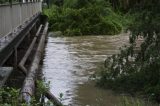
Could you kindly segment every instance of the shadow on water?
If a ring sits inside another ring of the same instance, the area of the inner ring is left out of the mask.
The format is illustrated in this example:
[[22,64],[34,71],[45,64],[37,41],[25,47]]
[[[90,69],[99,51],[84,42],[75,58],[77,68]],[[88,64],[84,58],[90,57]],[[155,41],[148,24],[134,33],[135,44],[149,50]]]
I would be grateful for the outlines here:
[[51,91],[58,99],[61,92],[63,95],[62,101],[65,105],[70,106],[114,106],[119,103],[122,97],[123,96],[117,95],[115,95],[112,91],[106,90],[101,89],[94,86],[95,84],[93,81],[89,80],[90,75],[91,75],[96,71],[100,69],[103,65],[103,62],[106,58],[108,56],[119,52],[119,48],[124,44],[128,44],[128,39],[129,41],[127,34],[123,34],[114,36],[90,36],[68,37],[52,37],[53,33],[50,33],[48,38],[48,42],[46,46],[46,52],[44,58],[44,64],[42,67],[46,81],[50,81]]

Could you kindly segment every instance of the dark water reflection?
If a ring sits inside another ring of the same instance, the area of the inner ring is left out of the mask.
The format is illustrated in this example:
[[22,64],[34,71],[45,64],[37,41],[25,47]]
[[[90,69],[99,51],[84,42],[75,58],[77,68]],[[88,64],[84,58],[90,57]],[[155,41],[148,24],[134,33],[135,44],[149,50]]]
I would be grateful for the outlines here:
[[120,102],[121,96],[114,95],[111,91],[107,90],[105,90],[95,87],[93,82],[89,79],[90,75],[99,70],[102,66],[104,61],[108,55],[114,54],[119,52],[119,47],[120,47],[125,44],[128,43],[128,36],[126,35],[110,36],[92,36],[70,37],[51,37],[52,35],[50,32],[50,37],[48,38],[48,42],[46,46],[46,51],[44,59],[44,64],[42,68],[44,72],[44,75],[47,81],[50,81],[51,89],[51,90],[55,96],[59,98],[59,94],[62,93],[64,94],[62,102],[66,105],[73,106],[114,106]]

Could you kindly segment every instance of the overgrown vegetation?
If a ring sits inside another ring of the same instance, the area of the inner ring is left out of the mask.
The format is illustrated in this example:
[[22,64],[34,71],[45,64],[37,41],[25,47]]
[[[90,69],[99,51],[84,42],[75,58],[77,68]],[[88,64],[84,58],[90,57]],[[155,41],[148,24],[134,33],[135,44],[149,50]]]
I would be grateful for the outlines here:
[[9,106],[9,104],[13,106],[17,106],[18,104],[18,102],[19,90],[17,90],[13,88],[5,87],[7,88],[1,88],[0,91],[0,106]]
[[[114,55],[110,57],[107,58],[105,64],[105,68],[100,74],[100,80],[98,80],[98,84],[104,87],[111,88],[122,91],[126,92],[126,91],[134,95],[138,92],[147,95],[148,98],[155,100],[160,103],[160,48],[160,16],[160,1],[158,0],[143,0],[138,2],[139,7],[130,9],[135,15],[136,13],[136,19],[132,25],[130,27],[131,34],[130,39],[130,46],[122,49],[120,54]],[[135,51],[136,44],[136,40],[141,37],[144,40],[140,46],[139,51]]]
[[0,106],[20,106],[18,105],[23,106],[43,106],[45,104],[47,106],[53,106],[53,104],[49,101],[45,101],[45,99],[42,103],[42,99],[44,99],[43,97],[45,93],[46,92],[48,91],[50,87],[49,83],[45,83],[42,81],[36,81],[37,87],[36,86],[37,90],[36,88],[37,93],[36,91],[34,98],[33,96],[32,99],[30,103],[31,104],[25,103],[20,102],[20,89],[15,88],[7,87],[0,88]]
[[[30,104],[25,103],[20,103],[19,101],[20,97],[19,99],[19,94],[20,90],[15,88],[3,87],[5,88],[1,88],[0,91],[0,106],[20,106],[18,105],[23,106],[27,106]],[[37,102],[35,98],[34,99],[33,97],[31,102],[30,105],[35,106],[39,106],[40,104],[41,103]]]
[[[64,0],[64,3],[59,5],[52,5],[52,7],[43,11],[49,18],[50,26],[50,30],[57,31],[62,31],[64,35],[72,36],[77,35],[95,35],[116,34],[121,32],[123,28],[127,21],[124,21],[124,17],[119,13],[130,13],[129,18],[131,14],[135,19],[133,23],[129,27],[131,33],[130,40],[130,45],[122,48],[120,54],[114,55],[106,59],[105,64],[105,68],[99,74],[98,85],[103,87],[110,88],[123,92],[127,92],[133,95],[138,93],[146,95],[150,99],[157,100],[155,101],[160,102],[160,11],[160,0]],[[18,95],[16,90],[8,88],[0,90],[0,97],[1,103],[15,104],[19,103],[11,100],[17,99]],[[143,41],[138,51],[135,51],[136,43],[137,39],[141,37]],[[43,86],[39,87],[43,90]],[[16,96],[12,96],[13,93]]]
[[81,35],[112,35],[117,34],[121,32],[123,27],[122,27],[124,22],[123,21],[125,20],[122,15],[119,14],[114,12],[108,1],[109,0],[64,0],[64,2],[62,6],[52,5],[49,9],[45,9],[44,11],[44,15],[45,14],[48,16],[50,25],[50,30],[55,31],[62,31],[64,35],[72,36]]

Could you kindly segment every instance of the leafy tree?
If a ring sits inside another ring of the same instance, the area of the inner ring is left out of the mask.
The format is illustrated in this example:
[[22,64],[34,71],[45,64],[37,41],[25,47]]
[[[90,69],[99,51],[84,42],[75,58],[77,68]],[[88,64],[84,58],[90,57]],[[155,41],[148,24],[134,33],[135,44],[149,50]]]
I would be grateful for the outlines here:
[[106,35],[111,35],[116,34],[121,32],[122,28],[121,18],[122,16],[117,14],[112,10],[110,5],[107,1],[103,0],[65,0],[63,5],[64,6],[60,7],[53,5],[52,8],[44,10],[44,13],[49,17],[49,21],[51,25],[50,28],[55,31],[59,30],[63,32],[64,35],[70,35],[68,36],[79,35],[101,35],[99,34]]
[[[142,0],[141,2],[137,1],[139,8],[133,8],[130,10],[137,10],[136,14],[134,11],[135,18],[136,16],[134,23],[131,24],[129,30],[130,28],[131,33],[130,40],[130,46],[122,49],[120,54],[114,55],[113,56],[106,59],[105,64],[106,68],[102,71],[100,75],[101,77],[99,81],[100,86],[110,87],[124,91],[128,91],[130,93],[134,94],[139,91],[142,92],[157,101],[160,102],[160,93],[159,95],[160,89],[160,39],[160,12],[159,14],[160,8],[160,1],[158,0]],[[135,51],[136,46],[137,44],[136,42],[139,37],[143,38],[143,42],[141,44],[140,49],[139,51]],[[129,1],[129,4],[131,4],[132,1]]]

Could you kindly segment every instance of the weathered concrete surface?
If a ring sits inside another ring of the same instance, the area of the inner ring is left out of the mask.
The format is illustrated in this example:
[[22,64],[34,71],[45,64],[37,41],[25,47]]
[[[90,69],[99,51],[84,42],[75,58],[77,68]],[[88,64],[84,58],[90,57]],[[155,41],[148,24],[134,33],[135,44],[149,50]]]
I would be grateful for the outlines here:
[[11,67],[0,67],[0,87],[2,87],[5,83],[9,76],[13,70],[13,68]]
[[[0,60],[1,60],[0,62],[0,66],[2,66],[13,52],[15,48],[17,48],[22,41],[27,35],[34,26],[38,20],[40,16],[40,14],[37,14],[37,15],[33,17],[33,19],[29,21],[24,25],[23,26],[23,27],[18,30],[17,33],[14,33],[9,36],[4,40],[3,41],[3,42],[0,41]],[[1,40],[3,39],[0,39]]]
[[4,36],[8,35],[8,34],[16,31],[20,25],[24,24],[24,23],[32,18],[32,16],[37,14],[38,13],[42,12],[42,7],[40,6],[42,6],[41,2],[33,2],[31,3],[17,3],[12,5],[12,6],[8,4],[9,5],[0,5],[0,38],[4,37]]

